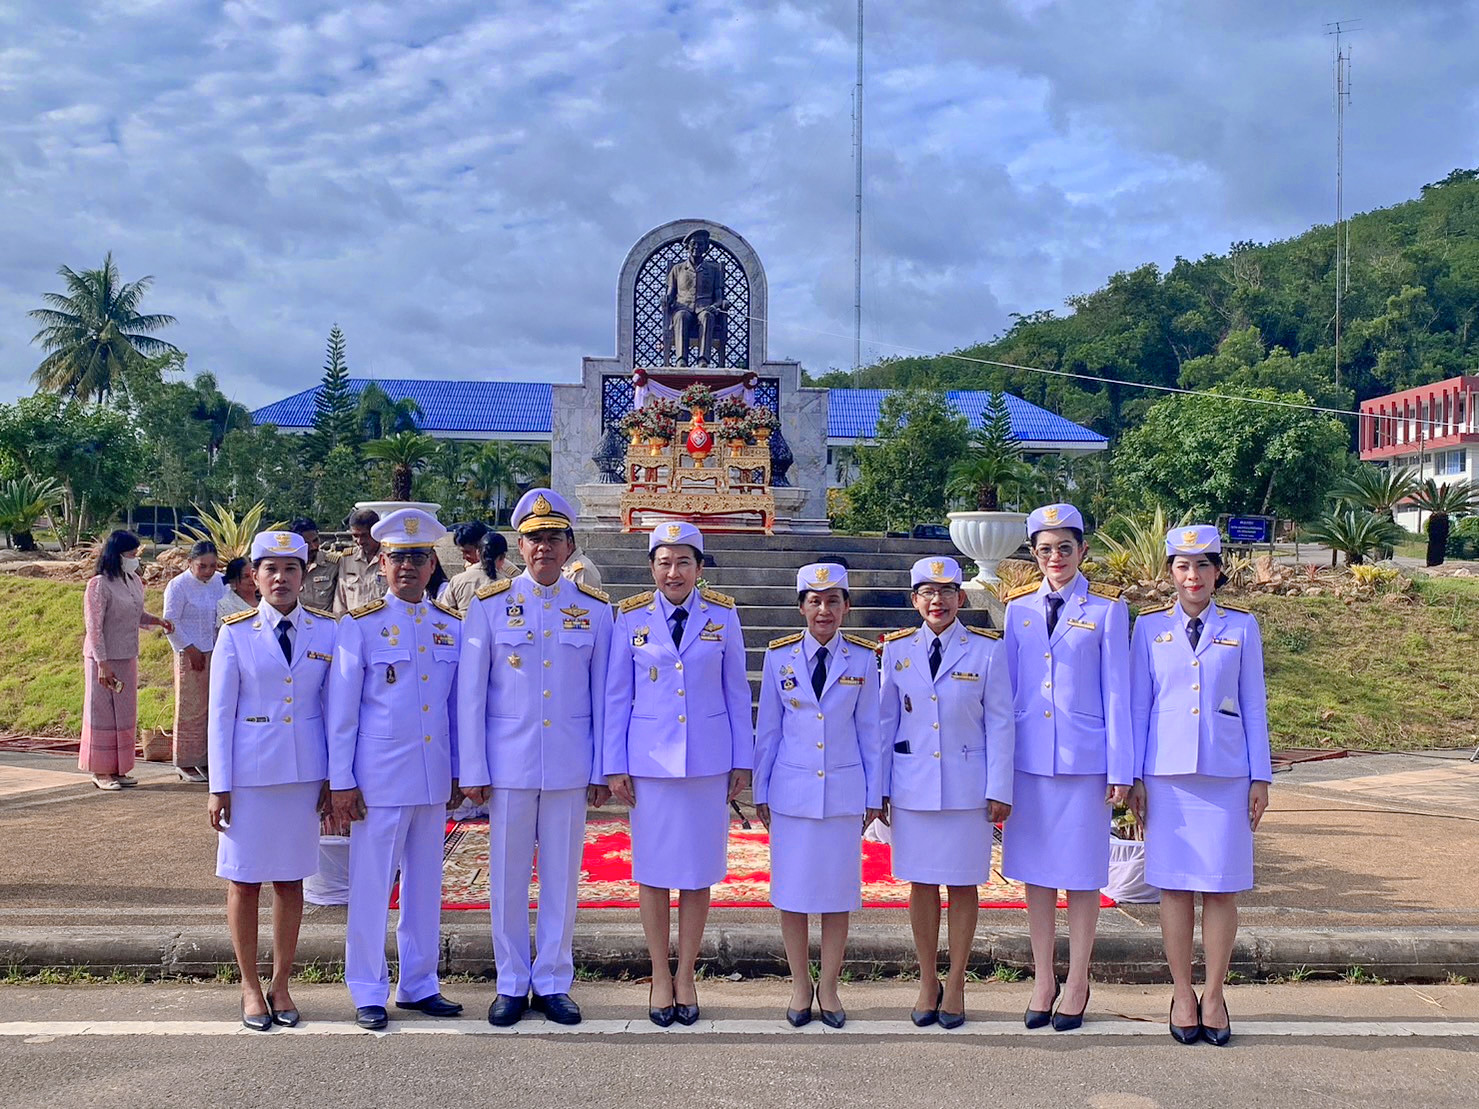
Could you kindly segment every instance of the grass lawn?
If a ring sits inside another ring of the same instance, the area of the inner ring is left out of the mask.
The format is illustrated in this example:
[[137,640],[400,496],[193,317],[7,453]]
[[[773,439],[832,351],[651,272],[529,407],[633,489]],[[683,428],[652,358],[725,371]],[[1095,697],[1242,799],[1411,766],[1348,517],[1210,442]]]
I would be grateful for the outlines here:
[[[1479,579],[1445,579],[1420,582],[1420,603],[1396,605],[1380,600],[1349,606],[1336,597],[1251,597],[1250,606],[1260,617],[1265,647],[1274,746],[1324,746],[1377,750],[1474,745],[1479,732]],[[82,722],[82,585],[0,575],[0,617],[11,630],[0,675],[0,733],[77,736]],[[140,728],[169,727],[172,708],[171,650],[161,633],[142,632]],[[161,594],[149,591],[149,611],[160,612]]]
[[[0,670],[0,733],[74,737],[80,734],[83,690],[82,646],[84,631],[82,608],[84,585],[18,577],[0,574],[0,625],[9,629]],[[171,726],[173,706],[172,652],[162,632],[141,630],[139,721],[141,730]],[[162,591],[150,589],[146,601],[147,610],[158,615],[162,608]]]

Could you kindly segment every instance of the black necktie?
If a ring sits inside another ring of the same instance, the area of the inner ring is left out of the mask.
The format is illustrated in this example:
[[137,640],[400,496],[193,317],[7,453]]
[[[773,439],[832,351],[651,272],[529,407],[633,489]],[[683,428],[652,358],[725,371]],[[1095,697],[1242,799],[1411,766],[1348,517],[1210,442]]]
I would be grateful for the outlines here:
[[277,638],[284,657],[289,664],[292,660],[292,643],[289,635],[293,626],[290,620],[281,620],[277,627]]
[[941,662],[941,640],[937,637],[933,642],[930,649],[928,658],[930,671],[932,679],[937,675]]
[[1198,646],[1203,624],[1200,617],[1194,617],[1188,621],[1187,628],[1187,632],[1188,638],[1193,649]]
[[676,608],[672,615],[672,639],[675,647],[681,646],[685,626],[689,613],[685,608]]
[[821,697],[826,677],[826,664],[828,649],[824,647],[819,647],[814,662],[814,666],[811,676],[811,682],[814,693],[818,699]]
[[1064,603],[1064,598],[1054,593],[1050,593],[1046,598],[1047,608],[1047,627],[1049,635],[1053,634],[1058,622],[1060,611]]

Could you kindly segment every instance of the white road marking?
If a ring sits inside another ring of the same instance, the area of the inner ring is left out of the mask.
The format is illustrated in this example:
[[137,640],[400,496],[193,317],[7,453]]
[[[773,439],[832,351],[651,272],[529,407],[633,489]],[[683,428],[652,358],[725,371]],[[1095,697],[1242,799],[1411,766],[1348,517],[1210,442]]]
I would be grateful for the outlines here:
[[[1080,1038],[1170,1037],[1164,1023],[1123,1020],[1092,1020],[1073,1033],[1057,1034],[1048,1029],[1029,1031],[1016,1022],[971,1022],[951,1032],[937,1027],[917,1028],[907,1021],[851,1020],[841,1029],[829,1029],[817,1022],[797,1030],[780,1021],[753,1019],[724,1019],[662,1029],[646,1020],[588,1020],[576,1026],[563,1026],[532,1018],[508,1028],[496,1028],[481,1020],[461,1019],[449,1021],[393,1021],[384,1032],[367,1032],[346,1021],[306,1022],[294,1029],[275,1028],[272,1034],[290,1036],[441,1035],[464,1036],[660,1035],[795,1036],[926,1036],[956,1038],[1051,1038],[1055,1043]],[[1235,1026],[1235,1038],[1270,1037],[1347,1038],[1479,1038],[1479,1021],[1277,1021],[1239,1020]],[[43,1043],[62,1037],[97,1036],[261,1036],[235,1021],[24,1021],[0,1022],[0,1037]]]

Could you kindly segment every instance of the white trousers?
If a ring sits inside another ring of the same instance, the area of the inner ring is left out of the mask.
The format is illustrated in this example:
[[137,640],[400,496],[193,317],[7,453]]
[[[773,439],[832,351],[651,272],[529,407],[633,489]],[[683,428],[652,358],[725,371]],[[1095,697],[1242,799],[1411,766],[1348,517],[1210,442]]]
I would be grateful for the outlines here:
[[351,825],[349,861],[350,884],[345,963],[346,980],[354,1006],[386,1006],[389,994],[386,935],[390,896],[398,866],[401,873],[399,919],[396,934],[399,968],[397,1001],[418,1001],[440,992],[437,972],[440,950],[441,891],[446,815],[444,804],[408,806],[370,806],[364,819]]
[[[490,837],[489,870],[492,933],[499,995],[522,996],[530,991],[543,996],[569,992],[575,974],[572,950],[586,812],[586,789],[551,791],[493,788],[489,804]],[[537,844],[540,891],[535,930],[536,954],[531,967],[529,891]]]

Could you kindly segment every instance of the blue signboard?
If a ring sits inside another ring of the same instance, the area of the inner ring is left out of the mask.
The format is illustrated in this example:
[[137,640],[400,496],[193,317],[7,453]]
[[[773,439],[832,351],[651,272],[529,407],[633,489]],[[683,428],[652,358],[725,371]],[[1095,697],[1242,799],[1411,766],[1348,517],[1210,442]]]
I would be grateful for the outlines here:
[[1247,544],[1252,545],[1267,544],[1271,542],[1272,518],[1259,516],[1228,517],[1226,528],[1229,542],[1235,544]]

